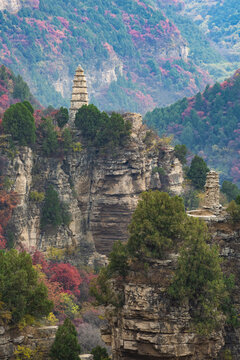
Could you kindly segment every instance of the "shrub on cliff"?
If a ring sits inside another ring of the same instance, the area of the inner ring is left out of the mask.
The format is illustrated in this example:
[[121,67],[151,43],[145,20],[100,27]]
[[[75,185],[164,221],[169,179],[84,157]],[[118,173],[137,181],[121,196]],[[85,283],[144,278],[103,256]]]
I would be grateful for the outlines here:
[[113,112],[110,118],[105,112],[100,112],[97,107],[91,104],[82,106],[78,111],[76,115],[75,124],[78,129],[82,131],[82,136],[88,141],[89,145],[94,146],[98,148],[104,148],[115,147],[123,145],[128,138],[130,134],[131,128],[131,123],[128,121],[125,122],[121,115]]
[[237,196],[236,201],[232,200],[229,204],[227,208],[227,211],[230,216],[230,218],[233,224],[235,224],[240,223],[240,202],[238,197]]
[[144,257],[163,258],[165,251],[166,251],[174,247],[179,240],[183,240],[185,235],[187,218],[184,207],[183,201],[179,196],[171,197],[166,193],[157,191],[149,191],[141,194],[137,207],[132,217],[132,220],[129,226],[129,231],[130,235],[127,246],[130,256],[140,258]]
[[58,149],[58,140],[56,131],[55,131],[53,123],[51,118],[43,118],[40,126],[39,129],[41,133],[41,135],[43,139],[42,147],[45,154],[48,156],[55,153]]
[[54,189],[52,185],[50,185],[46,191],[44,204],[42,209],[41,220],[41,227],[44,228],[48,225],[53,225],[51,226],[56,227],[62,224],[64,225],[68,225],[69,224],[71,220],[71,216],[69,212],[68,211],[68,206],[64,203],[60,201],[58,194]]
[[209,170],[205,161],[200,157],[196,155],[193,159],[189,170],[187,174],[187,177],[191,180],[193,185],[196,189],[203,190],[206,182],[206,177]]
[[6,304],[7,308],[12,314],[12,322],[15,323],[20,321],[24,316],[29,315],[36,317],[46,316],[51,310],[54,304],[48,299],[47,288],[42,282],[39,282],[38,275],[32,264],[32,260],[30,255],[24,252],[19,253],[14,249],[0,253],[0,288],[1,300]]
[[107,352],[106,348],[100,346],[96,346],[96,347],[92,349],[91,354],[93,354],[94,357],[92,358],[95,360],[110,360],[110,359]]
[[71,321],[67,318],[62,325],[58,328],[55,339],[50,351],[50,358],[54,360],[79,360],[79,356],[81,349],[79,343],[78,345],[77,332],[74,326]]
[[56,119],[59,127],[62,128],[68,121],[69,120],[69,116],[68,109],[66,108],[61,107],[57,114],[56,115]]
[[5,111],[2,124],[3,124],[4,132],[12,135],[13,140],[19,141],[19,144],[25,146],[34,144],[36,140],[36,131],[34,118],[32,113],[30,110],[31,105],[26,102],[22,103],[19,103],[12,105]]
[[[197,328],[200,333],[208,333],[219,328],[223,323],[224,319],[223,314],[223,308],[229,301],[229,294],[227,285],[221,267],[221,261],[217,247],[208,245],[207,242],[209,236],[206,224],[198,219],[189,219],[189,230],[188,235],[182,248],[178,260],[178,266],[171,285],[168,291],[171,296],[176,300],[183,302],[187,300],[189,302],[193,320]],[[225,309],[227,313],[229,309]]]

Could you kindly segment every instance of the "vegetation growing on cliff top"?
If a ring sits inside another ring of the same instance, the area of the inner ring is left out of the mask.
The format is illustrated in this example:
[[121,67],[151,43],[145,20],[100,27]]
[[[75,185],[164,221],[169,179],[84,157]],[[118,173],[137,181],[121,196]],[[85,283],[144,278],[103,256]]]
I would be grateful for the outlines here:
[[19,145],[29,146],[34,144],[36,140],[36,132],[35,121],[33,115],[33,109],[30,103],[26,101],[25,102],[12,105],[5,111],[2,124],[3,124],[4,132],[7,134],[11,134],[13,140],[18,141]]
[[221,179],[240,183],[240,167],[238,155],[240,140],[239,142],[240,98],[240,76],[238,70],[234,76],[221,84],[217,83],[210,87],[208,85],[203,93],[199,93],[194,97],[186,99],[185,98],[168,107],[162,108],[157,108],[145,115],[145,122],[150,126],[157,130],[160,136],[163,134],[172,135],[177,143],[185,144],[194,154],[198,154],[206,160],[209,165],[221,171]]
[[105,305],[109,303],[115,306],[121,306],[121,300],[111,287],[108,280],[112,278],[116,279],[120,276],[127,277],[132,261],[148,261],[149,258],[162,259],[170,252],[180,250],[177,269],[168,292],[171,297],[181,303],[187,300],[190,305],[192,319],[198,331],[202,333],[209,333],[216,329],[224,323],[225,313],[232,325],[237,323],[237,317],[231,305],[230,292],[233,286],[233,280],[224,278],[221,268],[221,263],[218,248],[207,244],[209,237],[207,226],[201,220],[188,217],[185,212],[182,199],[176,196],[172,198],[167,194],[156,191],[150,191],[142,194],[137,207],[133,215],[129,230],[130,236],[126,245],[119,243],[114,244],[113,250],[109,257],[109,265],[101,271],[96,283],[92,288],[92,293],[98,302]]
[[97,148],[108,149],[112,149],[125,144],[130,135],[131,129],[131,123],[128,121],[124,121],[121,115],[116,113],[112,113],[110,117],[106,112],[100,112],[97,107],[91,104],[92,105],[83,105],[78,111],[76,115],[75,123],[76,127],[80,130],[83,137],[87,140],[88,144]]

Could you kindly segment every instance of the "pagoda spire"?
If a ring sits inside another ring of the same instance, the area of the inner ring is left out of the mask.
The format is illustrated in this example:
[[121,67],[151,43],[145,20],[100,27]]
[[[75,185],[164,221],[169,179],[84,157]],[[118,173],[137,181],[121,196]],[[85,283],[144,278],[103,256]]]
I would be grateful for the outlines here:
[[70,125],[74,125],[75,117],[78,110],[80,108],[84,105],[88,105],[88,96],[86,79],[84,74],[84,70],[82,69],[81,65],[79,65],[76,70],[73,82],[72,92],[72,96],[70,110],[70,117],[69,121]]

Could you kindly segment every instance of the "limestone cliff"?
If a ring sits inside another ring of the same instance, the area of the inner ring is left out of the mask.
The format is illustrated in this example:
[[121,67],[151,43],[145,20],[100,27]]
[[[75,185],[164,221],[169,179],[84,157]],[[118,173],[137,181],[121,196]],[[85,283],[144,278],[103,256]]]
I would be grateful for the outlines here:
[[128,360],[132,359],[137,360],[158,360],[176,360],[184,359],[205,360],[216,359],[217,355],[224,343],[223,331],[212,334],[210,338],[204,338],[194,331],[190,324],[191,319],[187,302],[184,307],[172,302],[166,292],[176,266],[177,259],[176,254],[171,254],[167,260],[147,260],[148,270],[144,271],[142,264],[135,264],[132,268],[126,280],[121,285],[117,284],[118,289],[122,287],[122,291],[124,299],[124,306],[118,311],[114,310],[110,307],[106,310],[106,315],[110,325],[102,330],[102,337],[106,344],[112,346],[113,356],[113,360]]
[[[199,336],[190,325],[189,307],[187,303],[180,306],[170,300],[166,291],[176,267],[177,254],[170,254],[166,260],[148,260],[145,272],[141,263],[132,265],[131,270],[125,281],[118,280],[116,288],[120,291],[124,302],[123,307],[117,310],[109,306],[106,311],[106,316],[108,320],[108,326],[102,329],[102,337],[106,344],[112,346],[113,352],[113,360],[128,360],[133,359],[156,360],[203,359],[208,360],[212,359],[223,360],[227,359],[236,360],[240,359],[240,332],[238,327],[234,328],[229,325],[206,338]],[[221,215],[209,217],[201,217],[207,222],[211,236],[211,243],[218,244],[223,262],[222,266],[225,274],[229,276],[232,273],[235,277],[235,288],[233,294],[233,302],[238,315],[240,310],[240,283],[239,279],[240,255],[239,241],[240,237],[240,228],[232,224],[223,211]]]
[[[133,122],[133,130],[130,141],[122,148],[117,149],[112,153],[101,154],[86,146],[82,152],[69,152],[65,158],[56,157],[48,158],[44,156],[38,146],[33,151],[28,148],[20,148],[18,153],[13,160],[9,160],[6,173],[12,184],[12,188],[20,195],[20,202],[14,213],[9,227],[15,238],[16,242],[29,248],[34,247],[44,251],[50,246],[68,249],[79,262],[91,263],[96,257],[96,249],[101,255],[110,252],[114,240],[127,240],[127,226],[136,207],[139,194],[143,191],[150,189],[168,190],[175,194],[179,194],[182,188],[183,176],[181,164],[174,155],[173,148],[161,142],[157,136],[151,134],[143,124],[140,115],[130,113],[123,116]],[[72,220],[69,227],[61,226],[57,232],[41,232],[40,227],[40,216],[42,204],[30,201],[29,196],[31,190],[44,191],[50,183],[58,192],[61,200],[69,204]],[[80,135],[76,135],[76,140],[82,140]]]

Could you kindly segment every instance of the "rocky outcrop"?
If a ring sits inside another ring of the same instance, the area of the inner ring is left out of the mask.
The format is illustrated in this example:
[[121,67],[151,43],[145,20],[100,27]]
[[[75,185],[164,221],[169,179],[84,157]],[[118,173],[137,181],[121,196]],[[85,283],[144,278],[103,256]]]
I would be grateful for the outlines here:
[[166,260],[161,261],[159,260],[147,261],[146,272],[140,264],[133,266],[126,280],[121,284],[117,284],[116,288],[121,290],[124,300],[123,307],[118,310],[109,307],[106,312],[106,316],[108,320],[108,327],[102,329],[102,337],[106,344],[112,346],[113,360],[144,360],[166,359],[173,360],[187,359],[204,360],[215,359],[220,350],[224,344],[223,331],[219,331],[213,334],[208,338],[200,336],[191,326],[189,308],[187,302],[184,307],[172,302],[167,294],[167,289],[176,267],[177,256],[173,254]]
[[55,335],[57,330],[57,326],[35,327],[26,327],[22,332],[17,328],[0,326],[0,360],[12,360],[17,358],[14,355],[14,353],[17,349],[19,345],[29,348],[33,350],[37,350],[38,354],[42,354],[44,359],[48,359],[48,354],[52,344],[55,338]]
[[[179,194],[182,188],[183,176],[181,164],[175,156],[173,148],[163,144],[159,138],[148,131],[142,123],[141,115],[129,113],[123,116],[133,123],[133,131],[129,142],[123,147],[104,154],[86,146],[81,152],[70,152],[64,158],[59,155],[48,159],[41,151],[39,146],[33,151],[27,148],[21,148],[13,160],[9,161],[6,173],[12,184],[12,189],[19,193],[19,205],[14,211],[9,228],[14,235],[16,242],[29,248],[34,247],[45,251],[51,246],[67,250],[68,254],[72,254],[80,261],[92,264],[96,258],[102,262],[102,257],[96,254],[95,249],[101,254],[107,254],[111,249],[114,240],[127,240],[128,235],[127,228],[141,192],[151,189],[167,190],[175,194]],[[68,204],[72,217],[69,227],[62,226],[55,232],[51,230],[44,232],[40,230],[40,216],[42,204],[30,200],[30,194],[33,189],[43,193],[51,183],[58,192],[60,199]],[[75,141],[82,141],[80,135],[76,135]]]
[[21,8],[21,0],[0,0],[0,11],[6,10],[12,13],[14,13],[18,12]]

